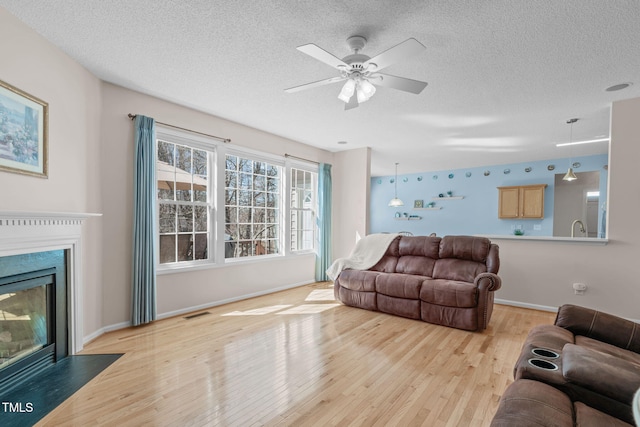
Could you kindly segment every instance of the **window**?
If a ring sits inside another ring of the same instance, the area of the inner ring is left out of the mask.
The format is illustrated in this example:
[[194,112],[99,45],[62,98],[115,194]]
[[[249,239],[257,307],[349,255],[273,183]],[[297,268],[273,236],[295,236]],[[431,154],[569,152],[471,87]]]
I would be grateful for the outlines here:
[[314,250],[316,223],[316,197],[317,192],[316,185],[317,174],[307,171],[295,168],[291,168],[291,182],[290,186],[291,190],[290,210],[291,248],[291,252]]
[[312,252],[316,246],[317,172],[311,165],[248,149],[228,146],[206,137],[162,127],[157,131],[156,150],[158,249],[159,272],[190,268],[201,268],[246,260]]
[[233,155],[227,155],[225,163],[225,258],[236,258],[277,254],[281,253],[281,245],[280,224],[281,212],[280,181],[282,174],[282,167],[274,164]]
[[212,207],[208,197],[209,179],[209,167],[211,152],[163,140],[158,140],[156,167],[159,231],[159,264],[204,260],[209,259],[209,246],[211,225]]

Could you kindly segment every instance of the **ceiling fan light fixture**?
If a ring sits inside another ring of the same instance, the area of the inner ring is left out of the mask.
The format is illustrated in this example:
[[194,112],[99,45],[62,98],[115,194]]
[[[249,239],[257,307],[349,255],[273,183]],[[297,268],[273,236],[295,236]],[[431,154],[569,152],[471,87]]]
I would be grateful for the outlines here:
[[375,86],[366,80],[359,80],[356,91],[358,100],[359,103],[366,102],[375,94],[376,90]]
[[356,82],[352,79],[348,79],[346,83],[344,85],[338,97],[341,100],[346,103],[348,103],[350,99],[353,95],[356,89]]

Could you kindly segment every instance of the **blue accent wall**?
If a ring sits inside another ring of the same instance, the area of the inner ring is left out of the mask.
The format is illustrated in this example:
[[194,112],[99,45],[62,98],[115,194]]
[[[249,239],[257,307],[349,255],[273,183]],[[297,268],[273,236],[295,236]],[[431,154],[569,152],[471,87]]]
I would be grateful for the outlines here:
[[[370,233],[410,231],[415,235],[471,235],[476,234],[499,235],[512,235],[515,228],[522,228],[527,236],[553,236],[554,180],[555,174],[566,173],[570,160],[566,158],[531,162],[449,170],[427,171],[420,173],[398,175],[397,192],[405,206],[397,208],[387,206],[394,195],[394,176],[371,177],[370,218]],[[498,219],[498,187],[546,183],[544,219]],[[573,170],[577,172],[600,171],[600,207],[607,199],[607,184],[608,174],[604,166],[608,164],[608,154],[574,157],[570,161],[580,163],[580,167]],[[432,201],[441,210],[414,210],[414,200],[422,200],[425,207]],[[446,195],[449,190],[453,196],[464,196],[462,200],[450,199],[432,200],[440,194]],[[404,220],[404,214],[420,216],[422,220]],[[603,227],[603,209],[599,209],[598,227]],[[604,237],[604,229],[598,231],[598,237]],[[555,170],[548,170],[548,165],[555,165]],[[398,221],[397,212],[403,218]],[[529,173],[524,170],[531,167]]]

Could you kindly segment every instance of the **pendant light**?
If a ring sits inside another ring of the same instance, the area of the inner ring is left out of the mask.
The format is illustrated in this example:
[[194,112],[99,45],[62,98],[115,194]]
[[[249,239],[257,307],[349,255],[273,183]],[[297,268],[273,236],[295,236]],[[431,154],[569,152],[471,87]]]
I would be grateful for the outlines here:
[[[577,178],[572,168],[572,160],[570,155],[570,159],[568,171],[563,178],[564,181],[573,181],[577,179]],[[570,137],[569,142],[571,145],[572,141],[572,133],[573,123],[577,122],[579,120],[576,118],[571,119],[567,120],[567,124],[570,124]]]
[[403,201],[397,197],[397,182],[398,178],[397,171],[399,162],[398,164],[396,161],[395,166],[395,181],[394,179],[395,189],[394,198],[389,202],[388,206],[393,207],[399,207],[404,205]]

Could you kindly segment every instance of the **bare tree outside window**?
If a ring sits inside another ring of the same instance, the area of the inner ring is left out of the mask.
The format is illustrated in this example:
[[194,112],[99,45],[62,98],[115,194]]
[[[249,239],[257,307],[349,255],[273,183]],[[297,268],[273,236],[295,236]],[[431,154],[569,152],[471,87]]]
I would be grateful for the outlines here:
[[208,243],[211,205],[207,201],[209,152],[161,140],[157,140],[157,160],[156,164],[159,228],[160,264],[209,259]]
[[280,178],[282,174],[282,168],[268,163],[232,155],[227,155],[225,165],[225,258],[233,258],[277,254],[281,252],[280,241]]

